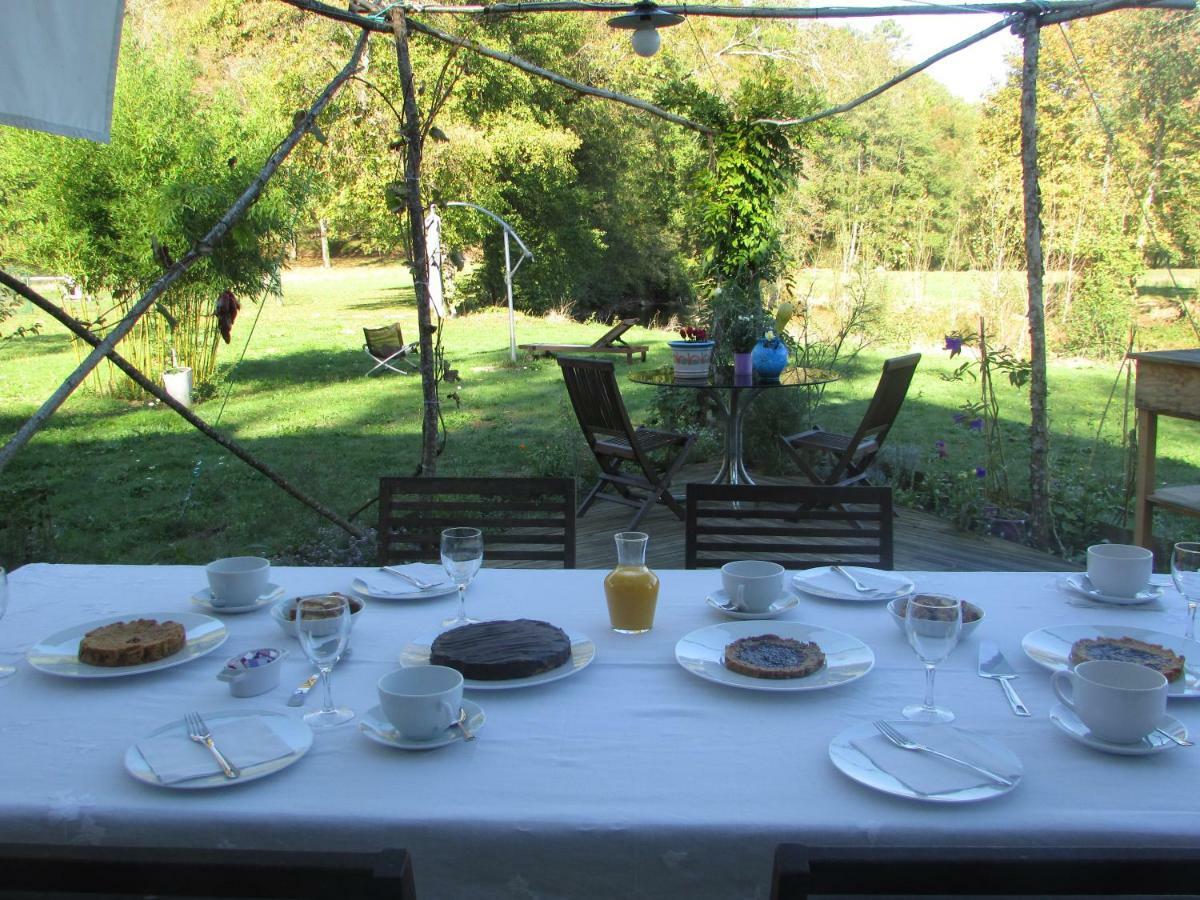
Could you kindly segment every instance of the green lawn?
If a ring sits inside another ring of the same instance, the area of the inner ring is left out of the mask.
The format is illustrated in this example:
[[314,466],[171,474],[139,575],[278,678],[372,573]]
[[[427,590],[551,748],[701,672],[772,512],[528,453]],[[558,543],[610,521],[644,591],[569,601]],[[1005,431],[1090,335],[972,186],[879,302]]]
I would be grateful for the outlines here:
[[[81,389],[0,476],[0,559],[9,566],[28,560],[115,562],[201,562],[244,551],[319,562],[314,546],[340,539],[320,518],[196,432],[167,409],[105,400]],[[416,337],[416,315],[407,275],[395,265],[295,269],[285,275],[285,299],[245,308],[235,327],[233,344],[223,347],[218,395],[197,407],[198,414],[225,431],[304,490],[345,514],[372,498],[379,475],[412,473],[418,459],[420,384],[416,376],[363,377],[371,365],[361,350],[362,327],[400,321],[409,339]],[[446,322],[446,355],[463,379],[444,405],[450,436],[438,472],[448,475],[586,472],[589,464],[554,361],[508,361],[506,312],[491,310]],[[1055,449],[1066,473],[1080,468],[1096,446],[1097,479],[1116,482],[1121,479],[1121,388],[1099,443],[1094,442],[1097,424],[1116,375],[1116,365],[1071,362],[1052,366],[1051,405]],[[941,348],[929,346],[890,444],[925,464],[937,439],[947,440],[949,459],[933,464],[973,470],[980,456],[979,437],[952,424],[951,414],[973,389],[938,377],[954,368]],[[66,333],[50,322],[41,335],[0,345],[0,441],[6,441],[77,363]],[[832,428],[853,426],[873,388],[882,358],[907,348],[871,347],[857,358],[844,380],[830,387],[817,419]],[[1164,419],[1160,427],[1160,475],[1171,481],[1200,480],[1200,456],[1194,424]],[[518,341],[592,342],[604,326],[518,316]],[[669,362],[668,331],[635,328],[627,338],[651,345],[650,366]],[[622,382],[634,419],[650,414],[652,389]],[[1025,397],[1004,387],[1004,414],[1016,427],[1027,414]],[[1013,438],[1010,468],[1019,484],[1025,462],[1024,440]],[[242,362],[234,365],[257,316],[258,321]],[[23,313],[10,326],[47,317]]]

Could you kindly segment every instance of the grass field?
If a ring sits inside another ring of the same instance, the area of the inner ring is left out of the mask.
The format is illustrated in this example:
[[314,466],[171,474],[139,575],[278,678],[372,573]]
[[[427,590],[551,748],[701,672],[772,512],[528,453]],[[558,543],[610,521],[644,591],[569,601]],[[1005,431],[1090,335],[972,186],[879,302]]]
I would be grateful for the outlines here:
[[[167,409],[104,399],[79,390],[0,476],[0,560],[9,566],[31,560],[150,563],[200,562],[237,552],[318,561],[316,546],[340,539],[320,518],[193,430]],[[373,497],[379,475],[412,473],[418,459],[420,388],[418,377],[363,377],[371,365],[361,349],[363,327],[398,321],[414,339],[416,315],[407,275],[396,265],[359,265],[296,269],[285,274],[285,298],[246,307],[223,354],[217,394],[196,410],[312,496],[347,514]],[[447,475],[585,472],[590,466],[554,361],[508,360],[506,312],[489,310],[446,322],[446,356],[463,377],[444,404],[449,437],[438,471]],[[1051,410],[1057,475],[1115,483],[1123,478],[1120,445],[1123,382],[1098,437],[1100,419],[1117,376],[1117,365],[1060,360],[1051,367]],[[946,440],[949,457],[936,465],[968,471],[980,463],[979,437],[952,424],[952,413],[972,394],[973,386],[941,379],[955,366],[939,346],[928,345],[891,443],[904,456],[927,464],[936,440]],[[77,363],[66,333],[50,322],[39,335],[0,344],[0,443],[7,440]],[[852,426],[872,391],[882,359],[908,346],[869,346],[828,393],[816,419],[834,429]],[[1200,481],[1200,447],[1195,424],[1163,419],[1159,435],[1160,476],[1172,482]],[[592,342],[604,326],[518,316],[518,341]],[[1013,424],[1010,471],[1019,485],[1026,464],[1024,441],[1015,432],[1027,415],[1026,395],[1002,387],[1003,416]],[[628,338],[652,346],[648,366],[669,363],[668,331],[635,328]],[[650,413],[652,389],[622,382],[634,419]],[[9,327],[44,317],[24,312]]]

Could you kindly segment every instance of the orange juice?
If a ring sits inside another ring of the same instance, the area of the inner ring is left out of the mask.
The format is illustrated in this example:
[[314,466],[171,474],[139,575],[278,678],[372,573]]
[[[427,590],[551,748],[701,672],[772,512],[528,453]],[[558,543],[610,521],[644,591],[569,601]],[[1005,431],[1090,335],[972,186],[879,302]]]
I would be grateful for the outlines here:
[[612,628],[620,633],[640,633],[650,630],[653,623],[659,587],[659,579],[652,571],[643,565],[619,565],[605,577],[604,587]]

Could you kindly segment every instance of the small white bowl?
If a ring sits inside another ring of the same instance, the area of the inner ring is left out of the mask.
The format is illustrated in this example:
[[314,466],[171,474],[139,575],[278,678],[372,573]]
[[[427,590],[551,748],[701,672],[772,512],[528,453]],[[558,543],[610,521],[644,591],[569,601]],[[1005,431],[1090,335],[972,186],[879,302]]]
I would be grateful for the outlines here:
[[[294,610],[297,602],[305,597],[290,597],[282,600],[272,606],[270,610],[271,616],[276,622],[284,633],[293,638],[298,638]],[[351,630],[366,604],[359,598],[341,595],[346,597],[350,604],[351,612]],[[310,596],[328,596],[326,595],[306,595]],[[288,613],[294,614],[289,618]]]
[[[960,641],[970,637],[984,619],[984,612],[978,605],[964,600],[962,603],[964,619],[960,633]],[[887,607],[890,616],[902,634],[905,634],[905,621],[903,612],[908,601],[913,596],[920,596],[915,594],[908,597],[897,598],[888,602]],[[968,617],[975,616],[968,622]]]
[[273,689],[279,684],[282,660],[289,655],[288,651],[274,648],[258,648],[228,659],[217,678],[228,683],[233,696],[242,698],[256,696]]

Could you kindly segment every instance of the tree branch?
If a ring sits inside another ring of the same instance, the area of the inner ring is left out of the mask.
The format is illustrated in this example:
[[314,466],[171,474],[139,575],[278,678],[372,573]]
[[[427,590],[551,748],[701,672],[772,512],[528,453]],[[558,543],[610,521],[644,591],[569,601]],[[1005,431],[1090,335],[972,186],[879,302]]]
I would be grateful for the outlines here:
[[[408,18],[407,26],[409,30],[511,65],[537,77],[545,79],[578,93],[624,104],[703,134],[714,134],[712,129],[643,100],[576,81],[540,67],[513,54],[495,50],[471,40],[448,33]],[[355,23],[365,29],[391,34],[391,26],[376,20],[345,11],[314,0],[280,0],[285,3],[335,20]]]
[[261,194],[268,181],[305,134],[312,129],[316,119],[342,85],[354,74],[368,37],[364,30],[347,65],[328,85],[312,106],[273,153],[253,181],[218,222],[159,278],[104,339],[79,365],[0,451],[0,472],[4,469],[14,456],[32,437],[118,342],[133,328],[136,323],[166,290],[204,256],[211,255],[213,248],[242,217]]
[[[364,538],[365,533],[335,512],[296,488],[280,474],[259,460],[234,441],[214,429],[148,378],[114,349],[109,349],[106,354],[110,361],[142,388],[177,413],[200,432],[264,475],[291,496],[355,537]],[[103,342],[81,322],[49,300],[0,268],[0,283],[48,313],[79,338],[96,348]]]

